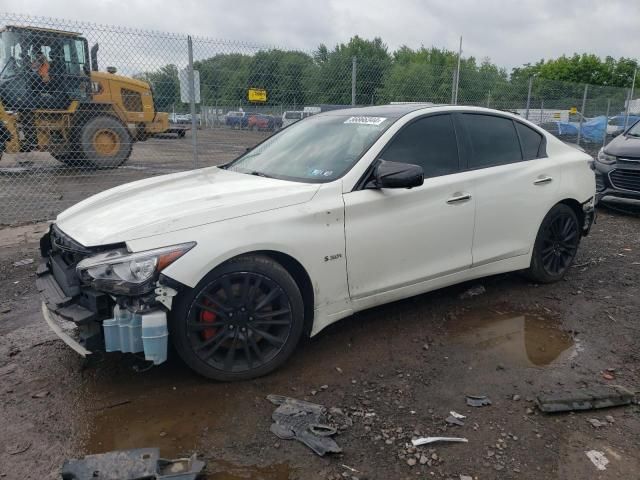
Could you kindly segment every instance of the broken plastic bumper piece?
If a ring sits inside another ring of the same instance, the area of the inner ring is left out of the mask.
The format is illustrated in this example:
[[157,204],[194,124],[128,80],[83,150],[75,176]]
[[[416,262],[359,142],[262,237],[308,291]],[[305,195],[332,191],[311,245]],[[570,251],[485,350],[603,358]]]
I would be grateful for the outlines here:
[[203,461],[197,459],[197,454],[193,455],[189,458],[170,460],[160,458],[158,448],[143,448],[138,449],[115,451],[87,456],[82,459],[73,459],[65,461],[62,468],[62,480],[69,480],[195,480],[200,474],[205,465]]

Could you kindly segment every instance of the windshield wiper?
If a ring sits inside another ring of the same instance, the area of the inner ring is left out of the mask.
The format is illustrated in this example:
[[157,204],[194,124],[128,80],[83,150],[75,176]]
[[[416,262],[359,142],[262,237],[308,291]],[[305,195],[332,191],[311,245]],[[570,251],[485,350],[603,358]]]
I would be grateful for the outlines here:
[[256,171],[251,171],[246,173],[248,173],[248,174],[261,177],[268,178],[272,178],[272,177],[262,172]]

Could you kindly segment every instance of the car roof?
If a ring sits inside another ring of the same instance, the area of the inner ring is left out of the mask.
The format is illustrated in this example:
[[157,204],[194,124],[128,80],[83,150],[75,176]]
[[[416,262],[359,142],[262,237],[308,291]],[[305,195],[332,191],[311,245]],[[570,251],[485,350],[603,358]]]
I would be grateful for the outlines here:
[[377,116],[394,117],[398,118],[417,110],[433,107],[435,105],[431,103],[401,103],[397,104],[392,104],[375,106],[361,107],[351,107],[340,109],[336,109],[316,114],[323,116],[337,115],[344,116]]

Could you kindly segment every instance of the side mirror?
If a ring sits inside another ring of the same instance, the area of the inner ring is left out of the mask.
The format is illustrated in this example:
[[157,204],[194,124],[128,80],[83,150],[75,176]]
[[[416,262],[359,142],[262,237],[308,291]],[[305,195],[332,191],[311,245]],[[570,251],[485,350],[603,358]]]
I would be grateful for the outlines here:
[[383,160],[379,159],[373,171],[373,178],[367,187],[372,188],[411,188],[421,186],[424,182],[424,174],[421,166],[410,164]]

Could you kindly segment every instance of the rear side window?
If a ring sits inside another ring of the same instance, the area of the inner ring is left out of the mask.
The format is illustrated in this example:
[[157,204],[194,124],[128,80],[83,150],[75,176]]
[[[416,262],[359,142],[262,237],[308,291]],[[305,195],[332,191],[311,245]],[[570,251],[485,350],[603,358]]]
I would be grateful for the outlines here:
[[519,141],[513,121],[506,118],[488,115],[476,114],[464,114],[463,118],[473,149],[474,153],[469,163],[469,168],[480,168],[507,164],[522,161],[522,155]]
[[519,122],[515,122],[516,127],[521,143],[524,160],[529,160],[539,158],[542,156],[541,147],[543,140],[542,135],[529,127]]
[[447,114],[425,117],[417,120],[404,127],[390,143],[381,156],[384,160],[419,165],[423,168],[425,178],[434,177],[454,173],[459,170],[459,162],[456,135],[451,116]]

